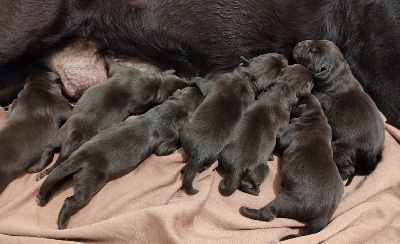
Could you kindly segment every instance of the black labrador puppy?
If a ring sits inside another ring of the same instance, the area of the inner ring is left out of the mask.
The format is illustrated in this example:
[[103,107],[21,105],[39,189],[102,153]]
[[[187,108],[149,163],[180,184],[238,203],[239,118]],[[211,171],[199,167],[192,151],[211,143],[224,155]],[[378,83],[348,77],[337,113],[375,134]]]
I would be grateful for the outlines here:
[[165,102],[153,108],[138,118],[115,124],[102,131],[80,147],[63,163],[52,171],[42,184],[36,199],[38,205],[43,206],[47,203],[50,195],[56,184],[69,175],[73,176],[75,187],[75,192],[73,196],[67,198],[58,216],[58,226],[60,230],[66,228],[70,217],[85,206],[98,191],[102,189],[107,182],[130,172],[139,164],[153,153],[159,156],[168,155],[175,151],[179,144],[179,131],[187,117],[203,101],[203,94],[195,87],[188,87],[177,91]]
[[196,82],[205,97],[204,101],[196,110],[193,115],[182,127],[180,140],[185,152],[189,154],[190,158],[184,170],[183,181],[183,188],[190,194],[195,194],[199,191],[193,188],[192,182],[197,172],[201,170],[204,165],[208,165],[216,160],[223,149],[231,139],[233,134],[232,132],[238,123],[243,112],[246,108],[255,98],[258,93],[263,91],[275,81],[280,74],[282,68],[287,67],[287,61],[285,57],[279,54],[272,53],[270,54],[264,54],[250,60],[242,58],[243,62],[233,72],[224,74],[208,81],[202,80],[197,80]]
[[[320,105],[318,101],[313,95],[309,94],[299,100],[294,109],[290,123],[287,129],[279,139],[278,146],[279,150],[283,150],[282,161],[282,186],[285,191],[279,195],[271,202],[259,210],[242,207],[240,211],[242,215],[255,220],[271,221],[276,217],[291,218],[310,222],[306,234],[312,234],[320,231],[328,224],[342,197],[344,188],[340,175],[333,159],[333,155],[331,147],[331,129]],[[290,239],[298,235],[284,237],[283,239]]]
[[54,136],[46,148],[39,163],[29,169],[30,172],[38,172],[44,169],[52,160],[56,150],[60,149],[59,157],[53,166],[38,174],[37,180],[41,179],[68,158],[70,154],[91,138],[102,130],[111,125],[122,121],[130,115],[144,112],[167,99],[176,90],[187,86],[186,82],[174,75],[164,74],[148,74],[131,67],[125,67],[115,62],[110,59],[106,59],[109,68],[109,72],[112,76],[103,82],[88,89],[77,102],[73,109],[71,117],[67,121]]
[[62,96],[61,88],[54,80],[56,77],[54,73],[47,72],[44,68],[37,68],[27,77],[24,87],[16,100],[12,104],[9,112],[10,116],[3,127],[0,130],[0,194],[8,184],[27,170],[33,164],[39,160],[51,137],[69,117],[71,112],[71,107],[68,100]]
[[347,63],[338,47],[332,42],[325,40],[308,40],[298,43],[293,52],[294,57],[297,61],[310,69],[315,73],[314,80],[315,85],[312,92],[319,100],[330,125],[332,127],[333,139],[332,144],[334,159],[338,167],[340,173],[343,180],[348,179],[347,185],[351,183],[353,176],[356,174],[364,175],[372,172],[380,160],[384,142],[384,122],[375,104],[369,96],[364,92],[362,87],[353,75]]
[[257,196],[259,192],[259,186],[264,180],[268,171],[267,161],[272,156],[276,143],[276,138],[280,136],[289,124],[290,112],[300,97],[311,92],[313,77],[312,72],[303,66],[298,64],[285,67],[281,76],[277,78],[276,82],[264,95],[250,105],[241,118],[239,125],[235,133],[236,135],[230,143],[225,148],[222,152],[219,158],[219,162],[229,173],[229,177],[220,181],[219,190],[222,195],[230,195],[237,189]]

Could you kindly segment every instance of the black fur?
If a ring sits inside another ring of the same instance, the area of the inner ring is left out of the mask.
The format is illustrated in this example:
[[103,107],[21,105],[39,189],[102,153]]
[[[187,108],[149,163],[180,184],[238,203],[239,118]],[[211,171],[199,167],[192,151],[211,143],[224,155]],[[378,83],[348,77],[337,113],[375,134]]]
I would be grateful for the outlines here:
[[220,181],[219,190],[222,195],[230,195],[237,189],[257,196],[259,192],[259,186],[264,180],[268,171],[267,161],[272,156],[276,143],[276,138],[280,136],[289,124],[290,112],[300,96],[311,92],[313,77],[312,72],[303,66],[298,64],[284,68],[282,74],[265,94],[258,100],[252,103],[245,111],[239,123],[239,125],[232,140],[224,149],[219,157],[219,161],[224,168],[230,173],[228,178]]
[[203,165],[207,165],[216,160],[223,149],[232,138],[233,132],[247,106],[255,99],[257,93],[264,90],[272,84],[280,73],[280,70],[287,65],[287,61],[282,55],[276,54],[264,54],[242,64],[232,72],[221,75],[208,81],[202,80],[198,80],[197,84],[205,97],[204,101],[184,125],[181,132],[181,143],[183,148],[191,156],[184,170],[183,183],[183,187],[189,194],[195,194],[199,191],[193,188],[192,183],[196,173],[202,169]]
[[27,77],[24,88],[17,98],[12,104],[10,110],[10,115],[5,124],[0,130],[0,194],[8,184],[23,173],[39,159],[51,137],[69,116],[71,111],[71,107],[67,99],[62,96],[60,86],[54,82],[43,68],[37,68]]
[[60,212],[58,219],[58,225],[59,229],[64,229],[67,225],[70,217],[85,206],[98,191],[102,189],[107,182],[130,172],[139,164],[153,153],[159,156],[167,155],[173,152],[178,148],[179,142],[179,131],[183,123],[187,118],[189,113],[193,112],[203,99],[201,92],[196,87],[187,87],[182,90],[178,90],[166,101],[150,110],[138,118],[115,124],[102,131],[80,147],[77,151],[73,152],[69,158],[62,164],[56,168],[48,176],[43,183],[36,198],[38,205],[43,206],[47,203],[54,186],[63,179],[72,174],[75,186],[75,192],[73,196],[67,198]]
[[[278,0],[260,1],[255,0],[207,1],[182,0],[170,1],[141,1],[135,0],[123,1],[95,0],[91,1],[69,0],[22,1],[4,0],[0,12],[0,23],[8,28],[1,29],[0,44],[0,88],[23,79],[25,65],[41,55],[46,48],[59,48],[59,43],[74,35],[84,35],[98,41],[102,49],[106,49],[122,55],[142,55],[159,61],[177,70],[178,74],[194,75],[211,78],[218,74],[231,71],[238,65],[237,56],[251,57],[270,52],[279,52],[289,57],[296,43],[306,39],[329,39],[340,47],[356,77],[386,116],[391,124],[400,127],[400,84],[399,80],[400,66],[400,7],[399,0],[353,0],[330,0],[282,1]],[[11,70],[5,67],[16,67]]]
[[310,41],[299,42],[294,50],[294,57],[300,63],[308,67],[315,73],[314,86],[312,93],[318,98],[332,128],[333,138],[332,144],[334,159],[341,175],[342,179],[348,179],[347,185],[350,184],[354,174],[359,174],[363,175],[368,174],[373,171],[380,160],[384,142],[384,123],[375,104],[372,100],[363,90],[363,89],[351,72],[350,68],[337,46],[333,43],[325,40]]
[[60,149],[60,154],[55,164],[38,175],[37,180],[41,179],[68,158],[70,154],[95,135],[100,131],[111,125],[122,121],[131,114],[142,113],[167,99],[174,91],[187,85],[186,82],[174,75],[150,74],[142,72],[134,68],[124,67],[109,59],[106,59],[109,67],[109,72],[112,76],[103,82],[88,89],[78,101],[73,109],[71,117],[67,121],[53,137],[43,154],[39,163],[29,169],[30,172],[38,172],[42,170],[51,162],[56,150]]
[[[333,155],[330,143],[332,138],[331,129],[318,101],[313,95],[308,95],[298,101],[294,109],[293,116],[287,129],[279,139],[278,145],[279,150],[283,150],[282,161],[282,185],[285,191],[279,195],[271,202],[267,205],[259,210],[242,207],[240,211],[242,215],[256,220],[271,221],[276,217],[290,218],[310,222],[306,234],[312,234],[320,231],[328,224],[342,197],[344,189],[342,181],[333,159]],[[286,237],[282,239],[287,239],[290,237]]]

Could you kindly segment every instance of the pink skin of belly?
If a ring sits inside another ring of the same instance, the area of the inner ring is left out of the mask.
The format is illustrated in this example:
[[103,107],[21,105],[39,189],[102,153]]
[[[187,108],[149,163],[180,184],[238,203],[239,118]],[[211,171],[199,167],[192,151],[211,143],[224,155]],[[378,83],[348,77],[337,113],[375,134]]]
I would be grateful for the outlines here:
[[[69,97],[73,99],[79,99],[82,94],[90,87],[103,81],[107,78],[107,71],[106,73],[104,58],[97,53],[97,46],[94,42],[81,38],[60,50],[59,50],[48,55],[42,60],[45,65],[59,76],[64,87],[64,93]],[[137,57],[114,59],[124,65],[130,67],[134,67],[144,72],[151,73],[163,71],[153,62]]]

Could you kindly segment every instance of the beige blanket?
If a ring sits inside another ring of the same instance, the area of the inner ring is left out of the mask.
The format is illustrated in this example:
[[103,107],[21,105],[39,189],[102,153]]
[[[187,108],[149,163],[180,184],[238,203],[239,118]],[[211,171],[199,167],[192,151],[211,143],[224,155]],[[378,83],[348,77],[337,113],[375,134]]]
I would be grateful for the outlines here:
[[[181,171],[188,156],[180,148],[171,155],[163,157],[151,156],[132,172],[107,184],[91,201],[88,205],[72,217],[67,230],[57,230],[57,217],[64,200],[73,193],[72,185],[69,181],[56,193],[45,207],[36,206],[35,196],[41,183],[34,180],[37,175],[25,175],[12,182],[0,196],[0,243],[41,243],[72,242],[114,242],[149,243],[277,243],[280,238],[289,234],[295,234],[306,225],[295,220],[279,218],[269,222],[264,222],[247,219],[239,214],[239,208],[244,205],[255,208],[264,206],[283,190],[280,188],[279,157],[268,163],[271,171],[262,186],[260,196],[253,196],[237,191],[230,197],[222,197],[218,191],[218,185],[221,179],[220,171],[216,170],[217,162],[209,169],[196,176],[193,186],[201,191],[192,197],[181,190]],[[352,184],[346,187],[343,199],[328,226],[319,233],[290,240],[285,243],[400,243],[400,144],[400,131],[388,125],[382,161],[371,175],[364,177],[356,176]],[[0,112],[0,120],[6,118]]]

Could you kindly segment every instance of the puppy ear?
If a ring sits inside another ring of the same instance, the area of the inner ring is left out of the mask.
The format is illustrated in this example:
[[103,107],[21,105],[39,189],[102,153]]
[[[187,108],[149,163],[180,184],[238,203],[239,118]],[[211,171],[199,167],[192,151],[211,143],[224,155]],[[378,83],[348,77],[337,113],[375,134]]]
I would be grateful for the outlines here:
[[169,69],[169,70],[164,71],[160,74],[165,75],[172,75],[177,71],[173,69]]
[[294,112],[299,115],[305,112],[307,108],[307,105],[306,104],[303,104],[299,105],[299,106],[295,108]]
[[329,74],[330,70],[329,69],[325,67],[321,67],[316,73],[314,76],[315,79],[318,80],[323,80],[327,78]]
[[308,95],[311,94],[312,84],[313,83],[309,84],[308,84],[302,87],[298,94],[298,97],[303,97]]
[[240,59],[243,64],[243,67],[245,67],[249,65],[250,63],[250,61],[244,57],[242,56],[240,56]]

